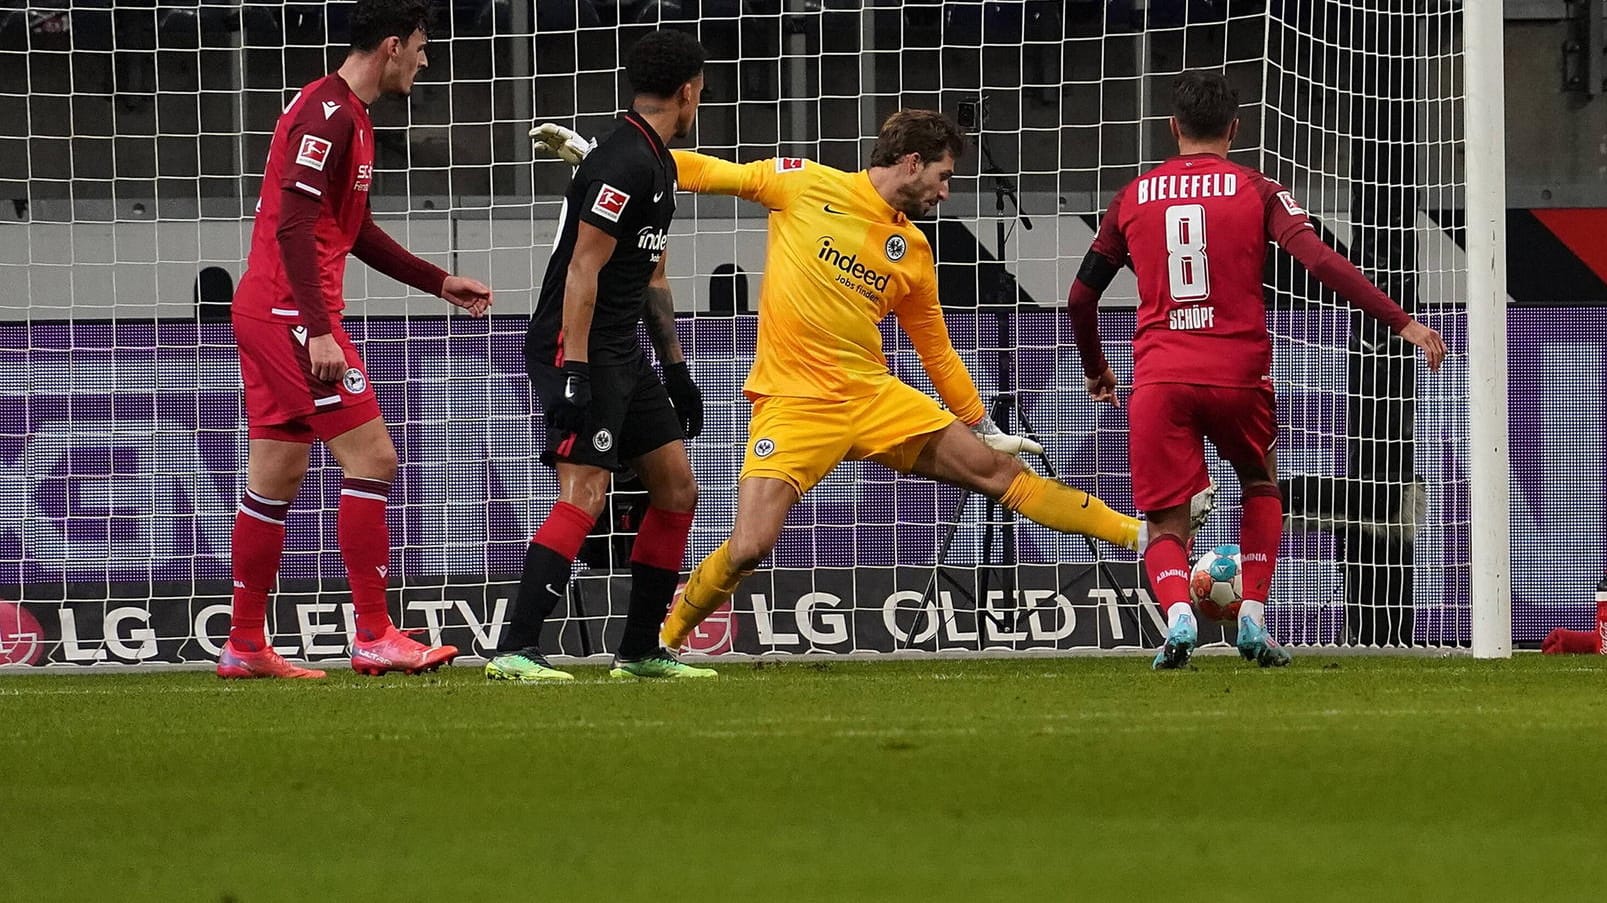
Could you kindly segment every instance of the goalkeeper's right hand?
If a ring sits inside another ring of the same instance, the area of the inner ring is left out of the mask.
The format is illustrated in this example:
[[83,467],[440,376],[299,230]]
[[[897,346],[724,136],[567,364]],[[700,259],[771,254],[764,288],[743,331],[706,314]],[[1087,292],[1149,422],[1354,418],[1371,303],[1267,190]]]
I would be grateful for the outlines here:
[[1023,453],[1042,456],[1045,449],[1038,443],[1029,438],[1005,433],[999,427],[989,416],[984,415],[982,419],[971,426],[972,430],[984,444],[993,449],[1011,455],[1015,455]]
[[594,140],[589,142],[575,131],[551,122],[545,122],[531,129],[528,134],[531,139],[533,152],[537,154],[550,154],[558,157],[573,166],[577,166],[596,145]]

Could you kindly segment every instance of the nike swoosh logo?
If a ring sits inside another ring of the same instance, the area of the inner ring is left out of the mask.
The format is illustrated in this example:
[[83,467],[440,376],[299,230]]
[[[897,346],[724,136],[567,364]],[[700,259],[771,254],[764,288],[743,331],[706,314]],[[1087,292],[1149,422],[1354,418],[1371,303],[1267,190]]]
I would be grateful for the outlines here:
[[664,193],[662,191],[657,193],[653,197],[653,201],[656,203],[660,202],[662,198]]
[[574,386],[570,383],[566,383],[564,389],[564,398],[567,400],[571,400],[575,397]]
[[823,206],[824,211],[829,214],[848,216],[848,212],[833,209],[829,203]]
[[556,588],[550,583],[545,585],[546,590],[551,594],[555,596],[561,595],[560,591]]

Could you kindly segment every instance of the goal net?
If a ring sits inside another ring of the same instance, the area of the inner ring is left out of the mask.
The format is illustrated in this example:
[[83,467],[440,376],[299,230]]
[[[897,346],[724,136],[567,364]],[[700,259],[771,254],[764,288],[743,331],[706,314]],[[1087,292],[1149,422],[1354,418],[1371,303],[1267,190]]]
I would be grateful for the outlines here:
[[[480,656],[493,649],[511,608],[524,546],[557,487],[538,459],[542,428],[523,373],[522,336],[552,241],[568,166],[531,156],[525,130],[548,119],[600,136],[627,98],[620,63],[633,39],[656,26],[693,30],[711,53],[695,147],[737,161],[796,155],[848,170],[861,167],[881,119],[900,107],[936,108],[960,119],[974,137],[949,200],[929,224],[952,338],[1002,426],[1038,436],[1049,455],[1029,464],[1131,511],[1126,415],[1087,400],[1063,300],[1105,204],[1120,186],[1174,151],[1166,125],[1171,78],[1186,68],[1226,69],[1244,101],[1235,157],[1285,183],[1312,213],[1324,236],[1449,341],[1454,354],[1438,375],[1277,254],[1266,272],[1281,423],[1280,469],[1291,515],[1268,615],[1275,634],[1290,644],[1459,647],[1469,641],[1465,256],[1456,238],[1464,190],[1460,3],[1411,0],[1091,0],[939,3],[922,0],[461,0],[443,8],[413,97],[374,103],[378,163],[371,198],[379,222],[413,252],[494,287],[496,317],[475,322],[355,264],[347,270],[348,328],[361,348],[403,461],[391,502],[393,609],[401,624]],[[245,478],[245,431],[227,303],[243,266],[268,140],[288,98],[343,57],[348,3],[121,6],[83,0],[0,6],[0,369],[0,663],[73,664],[210,661],[228,629],[230,527]],[[1017,520],[984,500],[866,463],[843,464],[797,507],[770,562],[692,639],[691,650],[715,654],[1059,651],[1147,647],[1159,641],[1159,618],[1132,555]],[[708,405],[706,433],[688,445],[702,493],[686,567],[712,551],[731,528],[749,406],[739,390],[752,359],[766,220],[763,211],[731,199],[681,197],[668,252],[682,339]],[[317,660],[345,656],[352,621],[334,535],[339,468],[320,448],[295,506],[269,628],[284,654]],[[623,625],[630,541],[643,499],[624,475],[575,571],[551,651],[580,657],[608,652]],[[1127,273],[1108,292],[1100,323],[1116,372],[1130,379],[1135,284]],[[1223,502],[1195,549],[1236,541],[1237,483],[1219,468]],[[931,390],[908,341],[888,328],[889,361],[899,377]]]

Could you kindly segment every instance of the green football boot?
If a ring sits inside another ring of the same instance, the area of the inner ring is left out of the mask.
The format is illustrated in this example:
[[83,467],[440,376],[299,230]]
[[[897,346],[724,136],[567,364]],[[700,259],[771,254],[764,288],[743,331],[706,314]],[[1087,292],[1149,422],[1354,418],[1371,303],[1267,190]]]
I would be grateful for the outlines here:
[[516,652],[496,656],[485,665],[484,672],[487,679],[523,682],[557,682],[570,681],[574,679],[571,673],[553,667],[540,652],[534,649],[525,649]]
[[718,672],[712,669],[698,667],[681,662],[666,649],[661,647],[639,659],[629,660],[616,657],[609,676],[618,679],[702,679],[718,677]]

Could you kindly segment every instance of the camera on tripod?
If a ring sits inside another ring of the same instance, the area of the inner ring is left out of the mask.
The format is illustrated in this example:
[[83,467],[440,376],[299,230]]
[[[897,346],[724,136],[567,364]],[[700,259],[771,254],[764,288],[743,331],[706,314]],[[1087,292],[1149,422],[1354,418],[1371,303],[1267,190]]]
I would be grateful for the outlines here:
[[963,132],[967,134],[975,134],[981,131],[985,125],[988,117],[988,97],[984,94],[979,94],[975,99],[959,101],[957,111],[957,123]]

